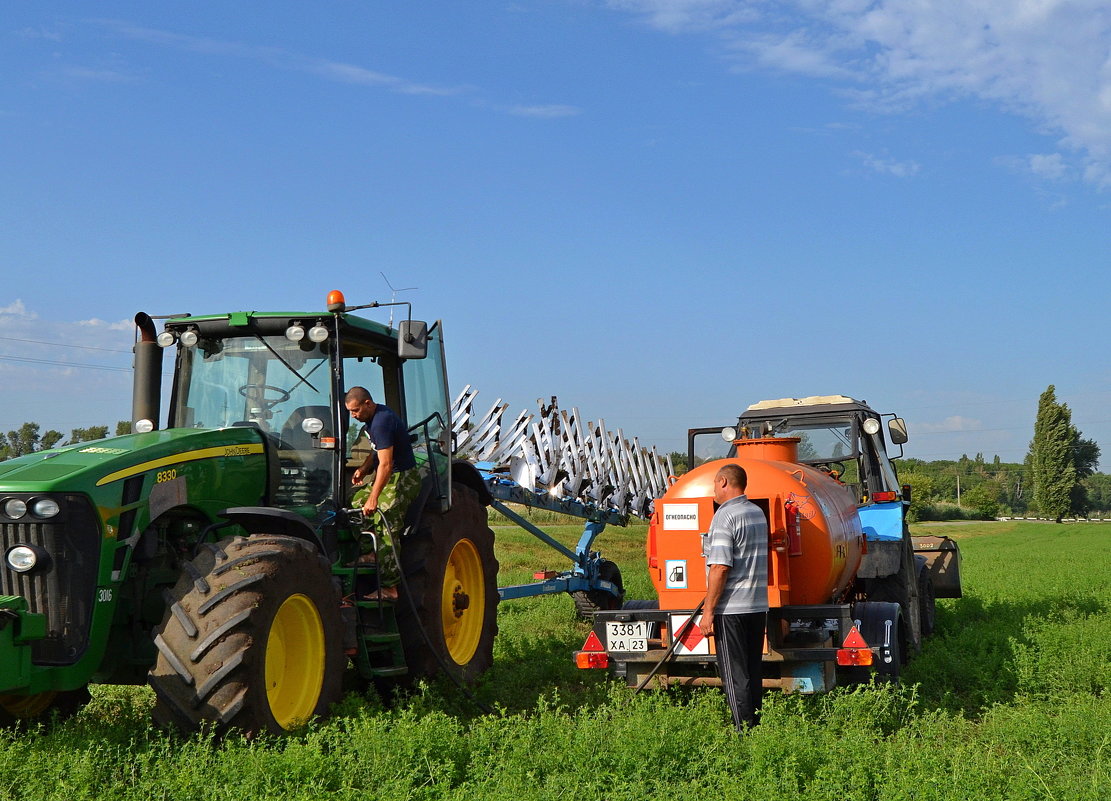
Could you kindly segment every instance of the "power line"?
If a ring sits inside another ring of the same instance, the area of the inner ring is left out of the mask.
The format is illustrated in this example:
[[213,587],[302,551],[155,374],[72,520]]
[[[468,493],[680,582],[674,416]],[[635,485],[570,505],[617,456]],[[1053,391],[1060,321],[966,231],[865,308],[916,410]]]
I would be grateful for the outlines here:
[[76,363],[54,360],[41,359],[0,355],[0,360],[14,361],[18,362],[61,366],[108,371],[127,372],[132,372],[132,368],[128,367],[119,367]]
[[112,352],[117,353],[131,353],[131,350],[126,350],[83,345],[71,343],[62,343],[12,337],[4,336],[0,336],[0,340],[4,340],[27,343],[88,350]]

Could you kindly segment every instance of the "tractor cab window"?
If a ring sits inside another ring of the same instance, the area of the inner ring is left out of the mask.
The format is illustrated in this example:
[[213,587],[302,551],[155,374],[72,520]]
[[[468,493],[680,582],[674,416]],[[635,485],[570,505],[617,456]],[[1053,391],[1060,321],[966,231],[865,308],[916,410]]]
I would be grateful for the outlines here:
[[724,427],[720,426],[711,428],[693,429],[688,432],[688,469],[692,469],[708,462],[731,457],[735,455],[735,447],[731,440],[723,439],[722,432]]
[[278,452],[281,474],[277,500],[284,506],[316,505],[328,496],[332,483],[332,453],[335,443],[330,394],[329,343],[291,342],[283,336],[257,336],[202,339],[194,348],[181,348],[174,397],[173,423],[174,427],[215,428],[246,425],[261,430]]
[[[789,425],[782,421],[771,421],[775,428],[775,436],[794,437],[799,438],[798,453],[798,462],[814,466],[827,473],[842,483],[851,487],[858,500],[867,492],[861,483],[861,475],[867,471],[861,471],[860,460],[863,456],[858,440],[853,419],[844,419],[833,421],[827,419],[823,421],[799,421]],[[763,423],[744,421],[749,424],[758,426]]]
[[[358,385],[366,389],[376,403],[382,403],[401,416],[405,412],[397,407],[396,361],[393,356],[347,341],[344,345],[344,392]],[[345,442],[345,452],[349,458],[348,467],[352,470],[365,459],[370,447],[363,424],[348,415]],[[385,372],[390,376],[390,392],[386,390]]]

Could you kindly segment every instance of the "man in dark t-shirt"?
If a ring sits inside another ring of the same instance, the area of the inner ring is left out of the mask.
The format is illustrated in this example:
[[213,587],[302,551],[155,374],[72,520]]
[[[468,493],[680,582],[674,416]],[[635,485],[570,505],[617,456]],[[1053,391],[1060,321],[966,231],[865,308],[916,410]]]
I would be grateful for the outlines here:
[[364,429],[372,446],[371,452],[353,474],[352,483],[359,486],[373,472],[369,494],[361,507],[368,520],[373,520],[377,511],[385,517],[391,531],[399,535],[403,526],[406,511],[419,492],[420,480],[409,434],[403,422],[391,409],[374,401],[366,388],[356,386],[349,389],[345,396],[345,406],[354,419],[364,424]]

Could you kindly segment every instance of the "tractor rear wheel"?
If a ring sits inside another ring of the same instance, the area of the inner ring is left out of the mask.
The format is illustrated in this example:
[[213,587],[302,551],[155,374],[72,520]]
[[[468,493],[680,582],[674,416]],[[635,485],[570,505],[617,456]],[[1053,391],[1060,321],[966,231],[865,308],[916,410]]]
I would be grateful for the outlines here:
[[472,488],[457,483],[452,486],[453,506],[444,514],[426,511],[420,528],[402,540],[397,550],[403,575],[396,612],[410,678],[433,676],[447,669],[463,681],[473,680],[492,665],[494,639],[498,629],[496,616],[499,599],[497,584],[498,563],[494,555],[494,535],[488,525],[485,508]]
[[25,724],[49,719],[54,716],[61,720],[72,716],[91,699],[87,687],[70,691],[47,691],[30,695],[0,694],[0,727],[20,726]]
[[326,714],[330,705],[338,698],[347,661],[343,649],[339,594],[326,559],[306,541],[284,536],[256,535],[202,545],[200,554],[189,563],[167,599],[167,612],[154,637],[159,656],[148,680],[156,694],[155,722],[164,727],[174,727],[189,732],[211,723],[219,733],[233,727],[251,733],[268,732],[278,734],[292,730],[314,716]]
[[936,624],[936,606],[935,593],[931,576],[929,571],[926,567],[922,567],[919,572],[918,583],[918,599],[920,614],[920,630],[923,638],[930,635],[934,632]]

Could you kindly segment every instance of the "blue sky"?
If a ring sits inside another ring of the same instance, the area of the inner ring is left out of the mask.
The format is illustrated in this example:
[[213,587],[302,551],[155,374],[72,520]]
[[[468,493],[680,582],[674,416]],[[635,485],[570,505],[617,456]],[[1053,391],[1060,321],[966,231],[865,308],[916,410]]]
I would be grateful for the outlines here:
[[132,3],[13,2],[0,18],[0,431],[29,420],[62,431],[128,418],[133,314],[321,308],[328,289],[341,288],[352,303],[391,299],[391,283],[419,317],[445,320],[453,389],[478,386],[481,405],[502,397],[518,409],[550,395],[664,450],[684,449],[686,428],[731,422],[745,405],[766,398],[845,393],[906,417],[912,435],[907,454],[934,460],[978,453],[1021,462],[1031,435],[1038,395],[1052,383],[1082,431],[1111,454],[1111,370],[1104,355],[1111,227],[1111,3],[970,1],[519,0],[515,2]]

